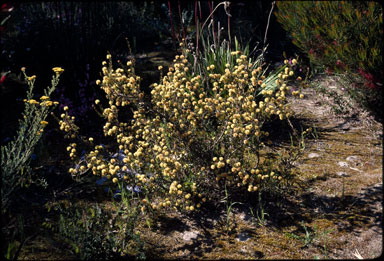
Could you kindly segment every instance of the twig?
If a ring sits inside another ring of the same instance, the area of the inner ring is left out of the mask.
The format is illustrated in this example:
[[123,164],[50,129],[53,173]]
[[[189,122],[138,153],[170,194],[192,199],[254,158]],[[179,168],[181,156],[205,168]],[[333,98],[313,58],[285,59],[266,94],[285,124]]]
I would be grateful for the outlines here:
[[356,249],[355,248],[355,253],[353,253],[355,257],[357,257],[359,259],[364,259],[360,254],[358,250]]
[[265,47],[267,39],[267,33],[269,28],[270,18],[275,4],[275,0],[274,2],[273,0],[272,5],[268,18],[266,29],[264,39],[263,50],[262,57],[264,58]]
[[[225,11],[226,11],[226,7],[227,3],[226,1],[219,3],[210,14],[207,18],[203,24],[201,28],[201,30],[203,29],[206,23],[216,10],[220,5],[225,5]],[[231,16],[230,14],[226,12],[228,14],[226,15]]]

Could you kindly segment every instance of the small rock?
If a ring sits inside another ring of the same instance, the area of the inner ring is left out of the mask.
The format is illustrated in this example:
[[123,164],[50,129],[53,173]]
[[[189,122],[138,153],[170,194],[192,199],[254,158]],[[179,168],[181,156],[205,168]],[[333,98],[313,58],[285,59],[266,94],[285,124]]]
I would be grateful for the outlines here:
[[188,231],[184,232],[183,236],[183,240],[188,241],[190,241],[197,238],[198,236],[198,232],[196,231]]
[[249,237],[247,233],[242,232],[242,233],[239,234],[236,240],[239,241],[245,241],[249,240],[250,237]]
[[339,164],[338,165],[341,167],[348,167],[348,163],[346,162],[341,161],[337,163]]
[[311,158],[320,157],[320,155],[316,153],[310,153],[308,156],[308,158]]
[[246,219],[246,217],[245,213],[240,213],[237,215],[239,219],[244,220]]
[[248,254],[249,252],[246,246],[243,246],[240,250],[241,253],[244,254]]
[[345,159],[348,161],[349,161],[353,162],[358,160],[358,157],[356,156],[349,156]]
[[345,172],[337,172],[336,174],[341,177],[348,177],[349,175]]

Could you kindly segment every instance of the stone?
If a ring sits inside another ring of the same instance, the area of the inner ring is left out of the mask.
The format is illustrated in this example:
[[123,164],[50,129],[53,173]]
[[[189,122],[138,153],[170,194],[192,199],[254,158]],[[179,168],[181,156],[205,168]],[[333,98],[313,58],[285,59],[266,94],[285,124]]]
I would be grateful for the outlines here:
[[339,164],[338,165],[341,167],[348,167],[348,163],[346,162],[341,161],[337,163]]
[[348,161],[353,162],[358,160],[358,157],[356,156],[349,156],[345,159]]
[[337,172],[336,174],[341,177],[348,177],[349,175],[345,172]]
[[310,153],[308,156],[308,158],[314,158],[319,157],[321,156],[317,153]]
[[197,231],[187,231],[183,233],[183,240],[188,241],[189,241],[193,240],[197,238],[199,234]]

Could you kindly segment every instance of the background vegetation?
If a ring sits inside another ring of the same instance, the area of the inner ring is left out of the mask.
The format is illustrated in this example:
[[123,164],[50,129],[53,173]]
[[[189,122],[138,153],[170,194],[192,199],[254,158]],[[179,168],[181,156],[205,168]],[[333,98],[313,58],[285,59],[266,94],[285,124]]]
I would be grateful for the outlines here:
[[[355,83],[349,89],[355,99],[362,105],[376,113],[377,118],[382,112],[382,98],[383,78],[381,69],[383,65],[382,49],[383,41],[383,9],[381,4],[372,1],[358,2],[341,1],[337,2],[326,1],[322,2],[306,2],[278,1],[276,15],[278,21],[282,26],[289,33],[293,43],[308,56],[313,70],[319,70],[331,74],[337,73],[349,76]],[[357,84],[363,82],[364,87]]]

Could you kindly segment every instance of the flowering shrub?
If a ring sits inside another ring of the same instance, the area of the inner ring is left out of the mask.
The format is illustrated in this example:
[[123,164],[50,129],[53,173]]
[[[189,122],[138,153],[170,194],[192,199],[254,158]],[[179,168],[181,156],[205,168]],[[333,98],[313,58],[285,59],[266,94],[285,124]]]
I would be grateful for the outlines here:
[[[381,77],[382,57],[381,51],[383,31],[382,26],[383,22],[382,13],[382,7],[379,3],[371,1],[363,2],[350,2],[346,1],[334,2],[303,2],[277,1],[278,10],[275,14],[285,30],[291,34],[293,43],[308,55],[313,64],[319,66],[323,66],[329,70],[341,72],[349,71],[370,73],[376,77]],[[375,84],[375,80],[369,82]],[[366,80],[373,80],[366,77]],[[376,81],[383,80],[381,79],[375,79]]]
[[[307,54],[313,66],[324,69],[328,75],[338,73],[347,74],[353,84],[349,91],[351,95],[359,104],[373,112],[382,119],[382,88],[383,80],[382,73],[383,61],[382,57],[383,33],[383,8],[378,2],[370,1],[359,2],[351,1],[298,2],[286,1],[277,1],[278,11],[274,14],[285,30],[291,34],[293,43]],[[361,84],[363,88],[355,88]]]
[[[287,104],[286,96],[290,89],[287,85],[288,78],[292,76],[296,60],[290,65],[287,60],[280,74],[274,77],[273,89],[264,81],[272,77],[264,77],[262,67],[253,68],[253,62],[239,51],[230,53],[235,61],[233,65],[227,64],[224,73],[215,73],[215,65],[211,65],[206,69],[209,73],[209,87],[202,84],[202,76],[191,73],[191,65],[184,55],[177,55],[172,66],[159,83],[153,84],[150,103],[145,102],[144,93],[140,91],[140,77],[135,75],[132,62],[128,61],[126,65],[113,70],[111,55],[107,55],[108,62],[103,61],[103,79],[96,81],[104,91],[109,102],[108,106],[101,111],[106,121],[104,128],[104,136],[113,138],[115,145],[105,146],[95,144],[92,137],[85,141],[94,148],[80,158],[77,154],[76,142],[67,148],[72,159],[80,159],[75,168],[70,168],[69,172],[74,176],[83,174],[89,170],[95,175],[106,177],[132,191],[136,191],[141,194],[143,205],[142,210],[169,208],[192,211],[198,208],[209,198],[216,199],[224,193],[224,186],[233,190],[242,190],[250,193],[279,185],[283,181],[290,178],[290,173],[281,170],[274,160],[262,155],[265,140],[269,134],[262,126],[273,119],[288,119],[292,114]],[[61,128],[76,136],[75,125],[68,112],[62,114]],[[121,112],[131,109],[133,116],[130,121],[125,122],[120,118]],[[300,95],[299,91],[295,91],[291,94]],[[96,99],[96,104],[100,105],[100,101]]]
[[23,101],[25,102],[25,107],[22,119],[20,121],[20,126],[15,139],[4,146],[1,146],[1,168],[2,178],[1,189],[2,211],[6,211],[13,194],[20,185],[28,185],[31,181],[30,177],[31,171],[29,164],[31,158],[35,147],[41,137],[45,127],[48,123],[45,119],[58,103],[58,102],[50,100],[50,96],[55,89],[59,82],[59,76],[64,70],[58,67],[52,68],[55,73],[52,79],[52,85],[45,90],[43,95],[37,100],[33,98],[33,92],[36,76],[27,76],[25,73],[25,68],[21,68],[29,87],[27,94],[27,98]]

